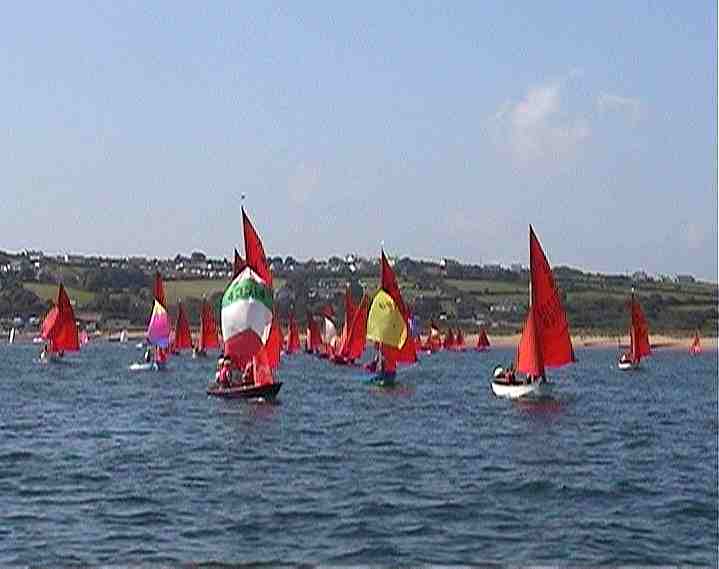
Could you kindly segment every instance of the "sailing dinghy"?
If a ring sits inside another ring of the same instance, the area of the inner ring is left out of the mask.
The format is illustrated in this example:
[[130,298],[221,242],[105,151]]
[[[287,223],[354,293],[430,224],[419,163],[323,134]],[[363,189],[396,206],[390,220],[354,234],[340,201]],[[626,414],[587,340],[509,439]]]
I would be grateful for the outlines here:
[[651,356],[651,351],[648,333],[648,326],[639,302],[635,299],[634,288],[632,288],[629,304],[631,322],[629,331],[630,343],[629,350],[621,354],[618,363],[618,369],[625,371],[639,368],[642,357]]
[[203,298],[200,317],[200,331],[198,345],[193,351],[193,358],[203,357],[207,357],[207,349],[219,349],[219,339],[217,329],[217,325],[212,308],[209,302]]
[[301,347],[300,342],[299,329],[293,313],[290,311],[289,317],[288,330],[288,334],[286,352],[289,355],[291,355],[299,352]]
[[132,371],[147,371],[165,369],[170,341],[170,326],[169,317],[166,307],[166,300],[162,278],[159,272],[156,271],[153,286],[153,307],[145,338],[147,346],[144,361],[131,364],[129,368]]
[[63,357],[65,352],[80,350],[79,336],[73,308],[63,285],[60,284],[55,305],[48,313],[43,322],[41,330],[41,337],[46,343],[40,355],[40,362],[57,362]]
[[551,269],[539,242],[530,224],[529,240],[530,258],[530,293],[528,314],[517,350],[515,365],[517,372],[525,373],[525,379],[516,379],[514,369],[504,370],[499,366],[495,369],[491,384],[492,391],[496,396],[514,399],[533,394],[540,394],[548,389],[545,368],[562,366],[575,361],[566,315]]
[[478,351],[485,351],[489,349],[490,344],[485,328],[481,327],[478,335],[478,339],[476,349]]
[[367,339],[376,342],[377,356],[374,362],[367,368],[376,374],[369,381],[382,386],[390,386],[395,384],[398,363],[407,364],[416,363],[417,357],[415,343],[410,333],[408,323],[410,316],[409,312],[402,298],[395,274],[382,249],[380,263],[380,287],[373,299],[370,309],[367,324]]
[[232,363],[227,365],[243,378],[239,381],[233,381],[230,373],[225,381],[221,374],[207,389],[208,395],[226,398],[259,399],[274,399],[283,384],[274,380],[274,373],[279,365],[282,339],[278,321],[275,317],[273,309],[273,280],[261,241],[243,207],[242,212],[245,252],[244,267],[225,290],[222,300],[221,323],[224,342],[224,357]]
[[691,345],[688,352],[692,355],[697,355],[701,353],[701,346],[700,342],[699,331],[697,330]]

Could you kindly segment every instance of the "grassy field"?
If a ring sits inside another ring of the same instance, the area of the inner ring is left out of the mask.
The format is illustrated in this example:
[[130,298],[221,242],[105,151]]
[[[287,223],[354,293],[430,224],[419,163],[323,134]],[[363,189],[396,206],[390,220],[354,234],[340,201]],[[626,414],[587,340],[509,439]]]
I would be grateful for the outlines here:
[[[38,283],[24,283],[23,287],[31,291],[44,300],[56,300],[58,290],[58,286],[54,284]],[[77,306],[81,307],[92,301],[95,297],[94,293],[70,287],[65,287],[70,300],[75,302]]]
[[483,293],[487,291],[491,294],[500,294],[504,293],[527,294],[527,284],[522,283],[480,280],[464,280],[446,279],[444,282],[448,285],[465,292]]
[[[200,279],[196,280],[165,281],[164,285],[168,303],[172,305],[176,303],[178,299],[196,298],[200,299],[205,295],[208,299],[214,294],[218,292],[223,292],[228,285],[228,281],[222,280],[203,280]],[[274,278],[273,283],[275,291],[279,290],[284,284],[284,279]]]

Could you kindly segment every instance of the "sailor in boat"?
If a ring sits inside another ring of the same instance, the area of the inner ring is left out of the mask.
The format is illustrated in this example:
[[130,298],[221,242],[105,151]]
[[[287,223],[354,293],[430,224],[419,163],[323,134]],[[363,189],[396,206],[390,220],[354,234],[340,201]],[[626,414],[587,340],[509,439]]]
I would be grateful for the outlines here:
[[631,362],[631,355],[627,352],[623,352],[621,356],[620,355],[619,363],[624,364],[630,364]]
[[498,366],[494,369],[493,376],[496,383],[508,385],[529,385],[535,383],[546,383],[546,376],[541,376],[527,375],[524,380],[521,381],[517,379],[515,370],[513,364],[511,364],[505,368],[500,367],[502,366]]
[[46,342],[43,346],[39,355],[39,360],[44,361],[48,358],[49,352],[47,343]]
[[221,367],[218,374],[218,385],[223,388],[228,389],[232,387],[232,380],[233,376],[232,367],[232,362],[230,358],[225,358],[222,363]]
[[144,355],[144,362],[148,364],[152,362],[152,351],[150,347],[148,347],[145,352]]

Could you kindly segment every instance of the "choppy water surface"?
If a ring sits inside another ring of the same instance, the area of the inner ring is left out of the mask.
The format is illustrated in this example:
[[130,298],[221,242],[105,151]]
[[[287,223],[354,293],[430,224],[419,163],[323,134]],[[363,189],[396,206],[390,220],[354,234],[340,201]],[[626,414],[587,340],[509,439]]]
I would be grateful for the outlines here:
[[657,351],[641,372],[623,373],[614,368],[614,350],[578,350],[578,364],[554,372],[555,398],[546,401],[518,403],[494,399],[486,382],[494,363],[511,360],[512,351],[433,355],[400,375],[401,386],[390,390],[364,385],[361,372],[300,355],[285,359],[281,373],[284,384],[277,405],[207,399],[204,390],[214,362],[175,358],[166,373],[130,373],[126,365],[142,353],[129,346],[96,344],[58,365],[43,366],[35,362],[37,347],[19,345],[0,348],[0,498],[0,565],[134,564],[201,562],[429,563],[532,562],[683,564],[717,565],[717,353],[691,357],[682,351]]

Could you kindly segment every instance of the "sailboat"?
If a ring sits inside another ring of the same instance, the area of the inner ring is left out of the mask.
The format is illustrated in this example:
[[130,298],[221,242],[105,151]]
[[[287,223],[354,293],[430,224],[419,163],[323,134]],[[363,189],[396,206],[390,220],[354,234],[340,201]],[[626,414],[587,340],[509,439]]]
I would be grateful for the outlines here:
[[463,351],[466,349],[463,331],[459,327],[456,334],[455,339],[454,349],[458,351]]
[[286,352],[289,355],[297,353],[301,349],[300,343],[300,339],[298,326],[293,313],[289,313],[289,317],[288,330],[288,334]]
[[89,336],[86,330],[82,329],[79,333],[79,342],[81,346],[86,346],[89,342]]
[[40,356],[40,361],[56,361],[63,356],[66,351],[79,351],[80,346],[77,326],[73,309],[63,285],[60,284],[55,305],[48,313],[43,322],[41,329],[41,337],[47,342]]
[[322,309],[321,314],[323,318],[323,325],[324,331],[318,355],[321,359],[329,358],[334,352],[338,338],[337,328],[334,321],[335,315],[334,308],[328,304]]
[[143,362],[137,362],[130,365],[130,371],[143,371],[165,369],[170,341],[170,324],[166,304],[166,300],[162,278],[159,272],[156,271],[153,286],[153,307],[145,337],[145,341],[148,345]]
[[273,279],[262,244],[243,207],[242,214],[246,265],[225,290],[222,301],[221,322],[224,345],[224,356],[231,361],[235,371],[243,374],[242,381],[223,385],[217,381],[208,386],[207,394],[224,398],[271,399],[275,397],[283,384],[275,381],[274,374],[280,363],[281,335],[278,321],[273,310]]
[[189,350],[193,348],[190,327],[181,301],[178,301],[178,307],[175,325],[174,328],[174,336],[170,344],[170,352],[174,354],[178,354],[185,350]]
[[307,312],[306,348],[305,349],[306,353],[312,354],[316,354],[319,352],[322,341],[320,329],[318,324],[313,314],[309,310]]
[[640,364],[641,358],[651,355],[651,351],[648,333],[648,326],[639,302],[635,298],[633,286],[629,303],[630,315],[631,320],[629,333],[630,341],[629,350],[621,355],[618,362],[619,369],[624,371],[638,368]]
[[368,368],[377,374],[369,381],[383,385],[394,385],[398,363],[412,364],[417,361],[415,345],[409,330],[408,321],[410,314],[402,298],[395,274],[382,249],[380,263],[380,287],[374,297],[370,308],[367,325],[367,339],[376,342],[377,348],[376,366]]
[[701,353],[701,349],[699,333],[698,329],[695,333],[695,335],[691,345],[689,349],[689,353],[693,355],[696,355]]
[[444,339],[443,345],[443,349],[450,350],[454,348],[455,342],[454,335],[452,329],[448,328],[447,332]]
[[345,335],[344,330],[337,350],[332,359],[333,363],[340,365],[344,365],[353,364],[357,359],[361,357],[364,351],[366,343],[368,315],[368,307],[369,301],[367,296],[363,295],[359,305],[354,307],[351,315],[352,319]]
[[492,392],[499,397],[516,398],[539,393],[547,387],[545,367],[560,367],[575,361],[566,315],[549,263],[530,224],[529,233],[530,267],[530,282],[529,309],[517,351],[515,365],[517,371],[527,375],[523,381],[515,379],[513,369],[504,370],[500,367],[495,368],[491,384]]
[[481,327],[478,335],[478,339],[476,349],[478,351],[485,351],[489,349],[490,344],[485,328]]
[[8,342],[10,345],[14,344],[16,335],[16,328],[12,327],[9,333]]
[[217,329],[217,325],[211,305],[203,298],[200,317],[200,330],[198,343],[197,347],[193,350],[193,358],[202,357],[207,357],[207,349],[218,349],[220,344]]
[[433,320],[432,322],[431,320],[429,332],[426,343],[422,346],[426,353],[433,353],[439,351],[441,348],[441,338],[439,329]]

